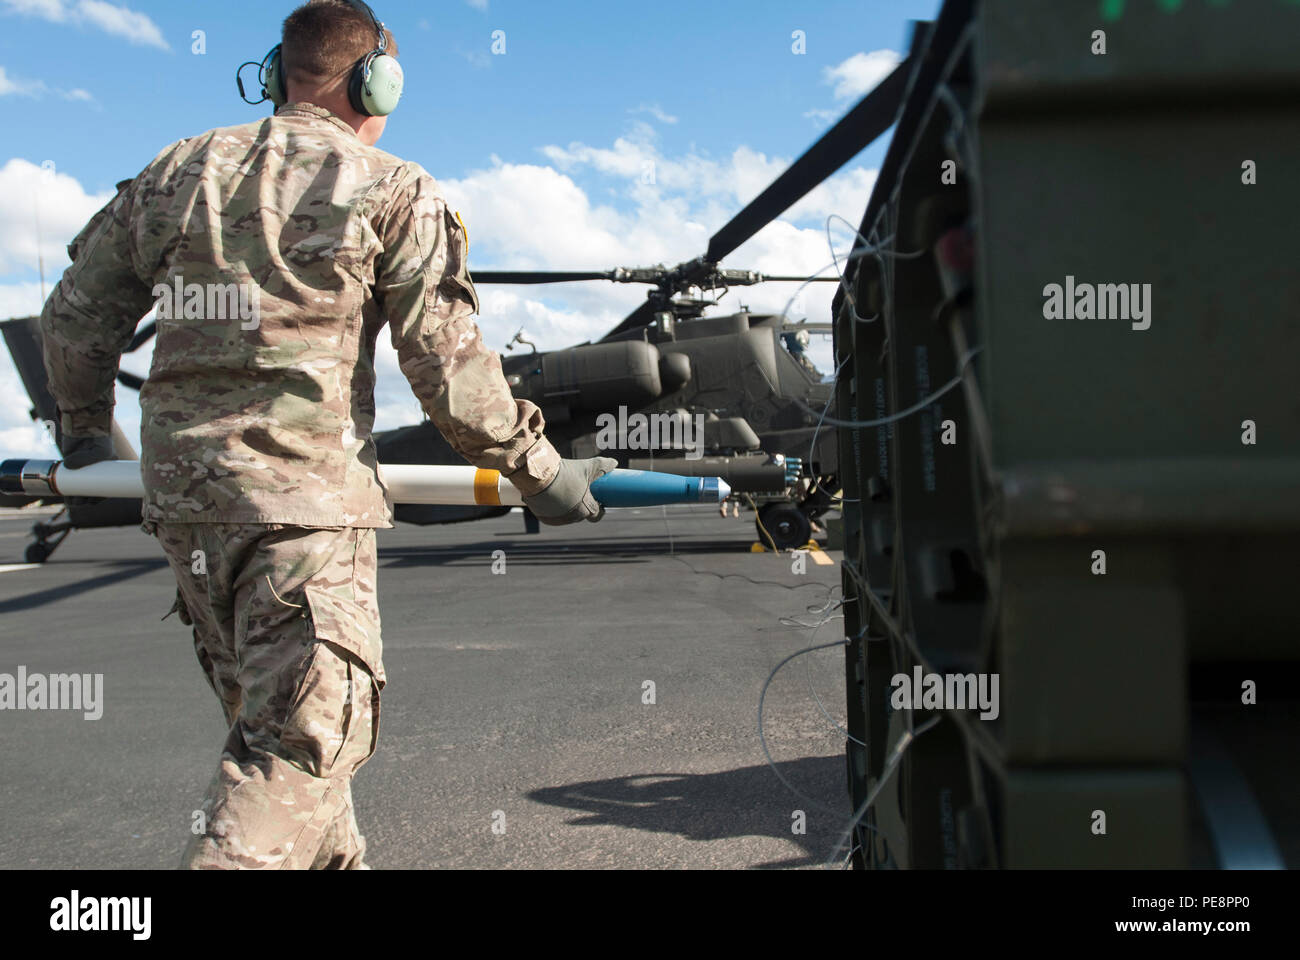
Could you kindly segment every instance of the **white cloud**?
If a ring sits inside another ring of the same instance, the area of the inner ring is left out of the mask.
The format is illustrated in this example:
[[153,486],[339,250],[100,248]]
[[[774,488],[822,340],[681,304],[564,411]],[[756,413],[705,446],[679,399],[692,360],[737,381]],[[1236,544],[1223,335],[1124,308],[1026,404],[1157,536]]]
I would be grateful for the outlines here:
[[39,219],[39,249],[43,256],[47,280],[57,277],[67,263],[66,246],[95,212],[112,197],[113,193],[88,194],[74,177],[20,158],[11,158],[0,170],[0,222],[6,225],[0,233],[0,276],[17,271],[34,271],[38,265],[38,215]]
[[2,0],[5,7],[14,12],[36,15],[55,22],[64,22],[67,18],[67,12],[64,5],[63,0]]
[[[43,305],[40,281],[22,282],[23,283],[0,284],[0,320],[38,315]],[[48,277],[45,287],[46,294],[57,279],[57,274],[53,281]]]
[[[550,165],[507,164],[494,157],[492,167],[441,184],[451,204],[463,213],[473,240],[470,258],[473,269],[595,269],[663,263],[669,266],[704,253],[709,236],[786,169],[790,158],[769,157],[744,145],[720,160],[694,151],[679,155],[663,155],[649,126],[642,124],[607,147],[576,143],[541,148]],[[644,299],[646,286],[593,282],[543,286],[480,286],[481,324],[486,340],[498,351],[521,325],[544,350],[600,337]],[[831,262],[825,231],[826,215],[836,212],[856,224],[868,199],[877,172],[852,167],[827,181],[726,259],[724,266],[758,270],[767,274],[808,275]],[[711,312],[722,313],[746,305],[757,312],[781,312],[798,284],[770,283],[731,291]],[[808,286],[790,310],[791,317],[827,320],[835,285],[827,283]],[[847,248],[849,233],[837,223],[832,231],[841,252]],[[829,347],[814,339],[814,357],[824,365],[829,359]],[[654,183],[642,182],[647,167],[654,172]]]
[[517,269],[546,268],[560,261],[579,265],[575,269],[587,269],[625,251],[624,238],[619,235],[622,223],[612,216],[612,211],[592,208],[585,193],[568,177],[549,167],[499,163],[490,170],[476,172],[463,179],[443,181],[450,202],[465,215],[472,243],[489,246],[495,258]]
[[[0,427],[0,449],[6,457],[24,458],[57,459],[59,455],[53,443],[48,440],[38,425],[29,421],[29,425],[23,426]],[[0,371],[0,391],[7,391],[8,384]]]
[[823,68],[823,82],[833,85],[835,98],[841,101],[861,97],[892,72],[901,61],[901,55],[894,50],[883,49],[870,52],[858,52],[836,65]]
[[[580,173],[588,169],[613,179],[627,181],[622,189],[639,203],[667,205],[671,214],[691,210],[681,227],[704,239],[786,170],[793,158],[768,156],[743,145],[736,148],[729,157],[721,160],[696,152],[669,158],[658,149],[654,130],[640,123],[632,133],[615,141],[611,148],[595,147],[573,142],[567,147],[548,146],[541,149],[544,156],[565,173]],[[852,167],[825,181],[782,216],[792,222],[824,222],[826,215],[833,212],[854,218],[864,207],[875,177],[874,171]],[[702,222],[712,223],[706,233]]]
[[486,11],[488,8],[488,0],[466,0],[469,6],[476,9]]
[[837,105],[829,108],[812,108],[804,112],[803,116],[813,120],[820,129],[828,127],[845,113],[849,100],[856,100],[877,86],[903,60],[899,53],[885,48],[868,53],[862,52],[854,54],[838,64],[823,68],[823,81],[834,88],[833,94]]
[[103,0],[78,0],[75,4],[69,0],[0,0],[3,9],[9,12],[38,17],[56,23],[89,24],[112,35],[119,36],[134,44],[153,46],[165,50],[170,48],[157,24],[147,15]]
[[820,127],[827,127],[841,116],[844,111],[833,109],[814,108],[804,112],[803,116],[815,120]]
[[78,88],[69,91],[59,90],[53,90],[42,80],[21,80],[9,77],[4,67],[0,65],[0,96],[14,95],[38,98],[50,93],[54,93],[64,99],[76,101],[94,102],[94,96],[85,90]]
[[678,117],[666,113],[658,103],[653,104],[643,104],[633,110],[629,111],[635,113],[648,113],[661,123],[670,124],[676,124],[678,121]]
[[100,0],[80,0],[76,14],[111,34],[120,36],[135,44],[155,46],[165,50],[169,48],[159,28],[147,15]]
[[41,81],[21,80],[9,77],[4,67],[0,65],[0,96],[12,95],[38,97],[47,91],[46,85]]

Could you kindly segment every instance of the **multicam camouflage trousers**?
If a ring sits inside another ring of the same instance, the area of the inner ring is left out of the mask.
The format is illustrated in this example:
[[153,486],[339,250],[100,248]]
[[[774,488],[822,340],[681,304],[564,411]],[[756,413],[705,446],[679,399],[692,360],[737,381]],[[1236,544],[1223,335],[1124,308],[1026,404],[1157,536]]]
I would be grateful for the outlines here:
[[319,529],[270,524],[150,523],[144,528],[158,537],[178,581],[176,612],[191,625],[197,655],[230,725],[217,772],[208,790],[181,866],[192,868],[364,869],[365,842],[356,825],[351,796],[352,775],[374,752],[378,735],[380,691],[384,684],[375,578],[377,562],[374,529]]

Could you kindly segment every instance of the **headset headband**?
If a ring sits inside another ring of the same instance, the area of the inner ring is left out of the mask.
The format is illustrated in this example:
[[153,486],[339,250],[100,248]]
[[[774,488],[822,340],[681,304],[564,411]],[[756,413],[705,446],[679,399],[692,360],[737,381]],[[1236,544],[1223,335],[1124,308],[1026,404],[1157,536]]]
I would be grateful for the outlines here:
[[349,5],[368,16],[375,28],[378,38],[378,45],[374,53],[382,54],[386,51],[387,43],[386,35],[383,23],[379,20],[371,7],[363,0],[343,0]]

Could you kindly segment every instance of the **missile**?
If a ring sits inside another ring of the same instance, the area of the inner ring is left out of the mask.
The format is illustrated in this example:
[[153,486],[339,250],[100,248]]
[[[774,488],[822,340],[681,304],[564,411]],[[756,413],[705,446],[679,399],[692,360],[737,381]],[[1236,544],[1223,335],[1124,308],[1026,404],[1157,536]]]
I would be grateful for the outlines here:
[[[523,506],[522,496],[516,488],[497,471],[470,466],[391,464],[379,466],[379,475],[394,503],[456,505]],[[34,496],[141,498],[145,494],[138,461],[104,461],[79,469],[63,468],[61,461],[8,459],[0,463],[0,492]],[[639,470],[617,469],[593,482],[590,490],[597,501],[607,507],[633,507],[688,503],[718,503],[732,493],[729,484],[717,477],[693,477]]]

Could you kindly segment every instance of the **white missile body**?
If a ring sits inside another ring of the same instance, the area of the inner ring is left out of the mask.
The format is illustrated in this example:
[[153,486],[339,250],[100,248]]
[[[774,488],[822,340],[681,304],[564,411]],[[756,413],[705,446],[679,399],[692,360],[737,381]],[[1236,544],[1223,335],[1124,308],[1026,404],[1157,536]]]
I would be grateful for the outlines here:
[[[522,494],[498,472],[471,466],[390,464],[379,466],[379,476],[394,503],[452,505],[523,506]],[[105,461],[75,470],[63,467],[60,461],[40,460],[9,460],[0,465],[0,487],[6,492],[40,496],[142,498],[144,489],[138,461]],[[731,493],[729,486],[717,477],[688,477],[656,472],[618,469],[592,483],[592,494],[605,506],[644,506],[674,503],[719,502]]]

